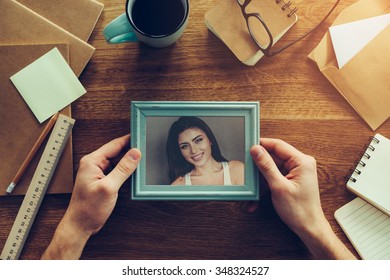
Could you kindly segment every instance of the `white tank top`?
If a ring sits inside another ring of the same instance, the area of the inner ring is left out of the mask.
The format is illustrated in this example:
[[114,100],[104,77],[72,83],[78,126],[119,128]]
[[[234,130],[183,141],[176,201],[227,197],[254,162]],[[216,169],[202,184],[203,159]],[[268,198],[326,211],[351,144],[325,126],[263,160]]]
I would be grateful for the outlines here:
[[[224,185],[232,185],[228,163],[229,162],[221,162],[223,167],[223,173]],[[190,173],[192,173],[190,172],[186,174],[185,175],[185,185],[192,185]]]

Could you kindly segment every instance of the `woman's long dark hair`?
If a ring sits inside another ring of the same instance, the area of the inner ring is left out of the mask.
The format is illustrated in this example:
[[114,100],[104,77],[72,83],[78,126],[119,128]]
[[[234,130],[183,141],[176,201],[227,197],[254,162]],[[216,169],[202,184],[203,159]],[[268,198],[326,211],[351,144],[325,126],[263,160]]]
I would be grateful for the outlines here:
[[211,149],[212,149],[211,154],[214,159],[219,162],[227,161],[222,155],[216,139],[213,133],[207,124],[202,120],[200,118],[188,116],[183,116],[185,117],[181,117],[171,125],[168,136],[166,149],[167,151],[169,170],[169,178],[171,182],[175,181],[178,177],[182,176],[194,169],[194,165],[191,164],[182,156],[179,145],[178,140],[179,135],[184,131],[191,128],[197,128],[203,131],[209,139],[212,144]]

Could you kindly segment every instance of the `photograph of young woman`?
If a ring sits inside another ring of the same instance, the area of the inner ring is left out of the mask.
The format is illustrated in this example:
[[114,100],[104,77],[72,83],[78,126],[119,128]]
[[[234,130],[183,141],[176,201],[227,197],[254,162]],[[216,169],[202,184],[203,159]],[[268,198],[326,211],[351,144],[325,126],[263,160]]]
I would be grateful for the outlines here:
[[167,154],[169,170],[169,178],[172,185],[244,185],[244,165],[241,161],[235,160],[227,160],[221,153],[217,140],[209,126],[201,119],[197,117],[186,116],[180,118],[171,125],[167,141]]

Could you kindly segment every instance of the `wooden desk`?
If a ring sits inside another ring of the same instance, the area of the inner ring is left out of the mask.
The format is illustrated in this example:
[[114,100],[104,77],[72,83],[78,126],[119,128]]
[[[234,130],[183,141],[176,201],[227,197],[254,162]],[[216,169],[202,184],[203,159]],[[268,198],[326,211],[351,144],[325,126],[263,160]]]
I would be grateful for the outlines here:
[[[80,158],[96,149],[113,138],[129,133],[130,118],[129,105],[131,100],[197,100],[220,101],[261,101],[261,136],[284,139],[305,153],[313,155],[317,160],[322,203],[325,213],[337,235],[353,250],[351,245],[333,217],[334,211],[355,197],[345,189],[346,178],[369,140],[374,133],[325,78],[306,56],[316,46],[339,11],[354,1],[344,0],[322,27],[309,37],[276,57],[263,59],[255,67],[248,67],[239,63],[229,50],[207,29],[204,23],[204,13],[218,1],[191,0],[190,22],[182,38],[174,45],[165,49],[153,49],[137,43],[116,45],[108,45],[101,34],[104,26],[124,11],[124,0],[104,0],[105,8],[89,41],[97,50],[80,78],[88,93],[72,105],[73,116],[77,121],[73,132],[74,168],[76,174]],[[257,212],[249,214],[243,208],[241,202],[226,202],[204,201],[200,202],[130,201],[130,186],[127,182],[122,189],[114,212],[101,232],[90,239],[82,256],[83,259],[308,259],[312,257],[300,239],[283,224],[275,212],[270,201],[269,193],[264,192]],[[58,223],[66,209],[71,195],[46,195],[21,256],[22,259],[38,259],[48,244]],[[23,197],[2,197],[0,201],[0,248],[4,244]],[[323,1],[298,1],[300,15],[306,24],[297,25],[297,33],[306,31],[326,13],[327,9],[321,6]],[[377,131],[390,138],[390,120]]]

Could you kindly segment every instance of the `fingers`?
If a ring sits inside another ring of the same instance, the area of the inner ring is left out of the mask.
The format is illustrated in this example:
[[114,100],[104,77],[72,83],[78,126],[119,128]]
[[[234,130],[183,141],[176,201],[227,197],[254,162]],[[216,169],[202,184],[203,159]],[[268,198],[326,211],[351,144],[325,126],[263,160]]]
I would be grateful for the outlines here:
[[300,157],[304,154],[291,145],[283,141],[278,139],[262,138],[260,140],[261,146],[262,146],[271,154],[275,156],[279,159],[285,162],[286,161],[293,157]]
[[280,172],[276,164],[270,155],[265,149],[265,148],[259,145],[255,145],[250,149],[250,153],[254,162],[269,184],[272,182],[280,180],[280,178],[284,178],[282,174]]
[[110,185],[117,189],[118,190],[123,184],[133,173],[137,167],[141,158],[141,153],[138,149],[134,148],[133,148],[125,154],[119,162],[115,167],[105,178],[105,180],[109,180],[110,181]]
[[123,136],[115,139],[107,143],[91,154],[96,155],[97,155],[101,158],[111,159],[119,155],[122,150],[128,147],[129,147],[130,139],[130,134]]

